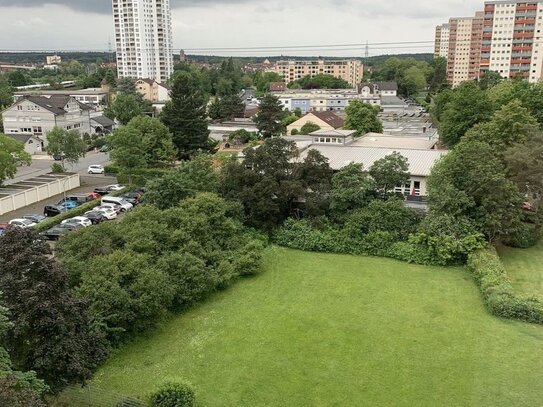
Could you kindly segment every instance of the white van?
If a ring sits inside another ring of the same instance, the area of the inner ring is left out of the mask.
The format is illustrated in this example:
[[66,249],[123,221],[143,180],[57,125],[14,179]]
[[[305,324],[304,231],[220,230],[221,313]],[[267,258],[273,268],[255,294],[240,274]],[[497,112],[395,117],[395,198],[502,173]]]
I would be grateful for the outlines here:
[[107,204],[115,204],[120,206],[121,207],[121,211],[124,212],[132,209],[133,207],[134,206],[122,198],[118,197],[113,197],[107,196],[102,198],[101,203],[102,205]]

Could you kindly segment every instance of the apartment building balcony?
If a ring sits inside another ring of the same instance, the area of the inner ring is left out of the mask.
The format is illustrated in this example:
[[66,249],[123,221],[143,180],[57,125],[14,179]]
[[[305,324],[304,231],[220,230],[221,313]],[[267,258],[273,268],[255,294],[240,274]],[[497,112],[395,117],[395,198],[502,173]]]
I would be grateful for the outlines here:
[[523,31],[527,32],[536,30],[534,25],[515,25],[514,29],[516,33],[517,32],[521,32]]
[[537,11],[537,4],[523,4],[525,5],[519,4],[516,8],[517,14],[518,12],[527,11]]
[[511,58],[511,64],[514,65],[527,65],[531,64],[531,57],[527,58]]
[[492,38],[492,32],[487,32],[489,33],[482,33],[484,34],[482,36],[483,40],[487,39],[491,40]]
[[515,20],[515,24],[524,24],[535,25],[537,19],[533,18],[517,17]]
[[513,34],[513,38],[515,39],[526,38],[533,38],[534,34],[534,32],[532,31],[530,32],[516,32]]
[[521,52],[531,52],[533,48],[532,45],[514,45],[512,48],[512,50],[513,54]]

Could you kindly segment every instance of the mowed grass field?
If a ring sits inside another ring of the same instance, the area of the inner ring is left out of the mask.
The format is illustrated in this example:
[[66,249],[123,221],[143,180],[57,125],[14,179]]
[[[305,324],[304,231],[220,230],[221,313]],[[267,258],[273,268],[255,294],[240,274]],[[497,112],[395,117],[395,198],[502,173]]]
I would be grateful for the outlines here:
[[470,275],[464,268],[435,268],[412,265],[385,259],[319,254],[272,248],[267,252],[263,272],[260,276],[244,280],[184,314],[171,319],[149,334],[123,347],[96,374],[90,385],[121,394],[143,397],[166,378],[181,378],[194,384],[200,407],[229,406],[235,407],[278,406],[407,406],[543,406],[543,327],[493,318],[487,313]]
[[499,248],[500,257],[505,266],[512,283],[515,289],[519,294],[530,295],[534,295],[543,298],[543,239],[541,239],[537,245],[528,249],[519,249],[504,247]]

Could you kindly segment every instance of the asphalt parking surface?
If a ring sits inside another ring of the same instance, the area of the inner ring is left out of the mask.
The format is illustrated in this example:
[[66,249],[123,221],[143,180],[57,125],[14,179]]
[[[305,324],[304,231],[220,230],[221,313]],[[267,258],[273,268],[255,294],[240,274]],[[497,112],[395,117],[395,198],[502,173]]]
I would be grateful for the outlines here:
[[[5,214],[0,216],[0,223],[8,223],[10,220],[22,217],[23,215],[32,214],[43,214],[43,210],[44,206],[57,203],[64,198],[64,193],[53,197],[14,211]],[[102,175],[81,175],[81,186],[73,190],[67,191],[68,194],[73,193],[79,193],[92,192],[95,187],[108,185],[117,183],[116,178],[112,177],[106,177]]]

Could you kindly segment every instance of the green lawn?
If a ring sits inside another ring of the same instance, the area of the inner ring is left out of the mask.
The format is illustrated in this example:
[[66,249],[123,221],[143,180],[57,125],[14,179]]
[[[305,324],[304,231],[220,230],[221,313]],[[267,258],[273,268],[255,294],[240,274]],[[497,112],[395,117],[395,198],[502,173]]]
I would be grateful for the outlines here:
[[503,247],[499,248],[499,253],[514,287],[519,294],[534,295],[543,298],[543,238],[535,247],[528,249],[518,249]]
[[341,407],[360,406],[543,406],[543,327],[498,319],[490,316],[484,308],[479,293],[468,272],[462,268],[447,269],[417,266],[384,259],[318,254],[274,248],[267,253],[263,275],[239,283],[185,314],[172,319],[150,334],[122,348],[96,375],[91,385],[122,394],[143,396],[165,378],[180,377],[194,383],[201,406],[251,406]]

